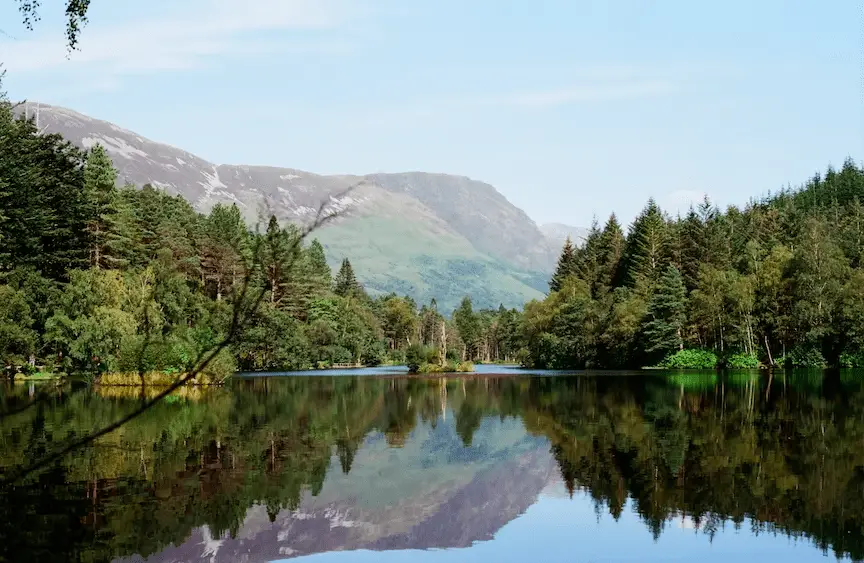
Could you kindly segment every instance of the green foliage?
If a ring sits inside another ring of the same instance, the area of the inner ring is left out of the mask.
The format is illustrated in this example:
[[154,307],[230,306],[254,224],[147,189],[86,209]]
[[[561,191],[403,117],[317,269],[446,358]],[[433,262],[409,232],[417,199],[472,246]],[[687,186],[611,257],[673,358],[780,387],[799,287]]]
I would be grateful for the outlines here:
[[761,363],[755,354],[735,353],[726,358],[724,362],[726,368],[733,369],[755,369],[761,367]]
[[563,285],[565,279],[569,276],[577,274],[577,267],[575,251],[569,235],[566,239],[557,263],[556,269],[551,278],[549,284],[550,291],[559,291]]
[[536,367],[590,367],[621,368],[654,364],[663,356],[681,349],[700,348],[742,365],[838,366],[847,363],[856,350],[864,349],[864,204],[864,172],[849,159],[840,172],[831,170],[823,177],[817,176],[800,188],[754,200],[742,208],[730,206],[723,212],[707,199],[682,217],[672,220],[651,199],[631,226],[622,247],[622,234],[613,215],[602,230],[595,223],[582,247],[564,252],[576,266],[563,282],[556,271],[556,289],[541,302],[526,304],[522,333],[526,364]]
[[801,345],[794,348],[786,355],[778,359],[778,365],[789,367],[812,368],[822,368],[827,367],[827,363],[821,351],[816,348],[811,346]]
[[8,366],[12,368],[28,365],[27,362],[30,356],[35,350],[38,334],[32,329],[33,321],[30,307],[23,292],[8,286],[0,286],[0,372]]
[[362,290],[357,280],[349,260],[345,258],[342,263],[341,267],[334,280],[334,293],[339,296],[344,297],[356,295]]
[[[440,352],[437,348],[420,344],[414,344],[405,349],[405,361],[410,373],[419,373],[421,366],[427,366],[427,370],[430,365],[434,365],[439,362]],[[425,373],[430,373],[427,371]]]
[[660,367],[671,369],[715,369],[718,365],[718,358],[716,354],[710,350],[694,349],[685,349],[670,355],[661,362]]
[[839,363],[840,367],[847,368],[864,368],[864,351],[859,351],[855,352],[843,352],[840,356]]
[[644,331],[647,342],[647,353],[660,353],[665,357],[670,351],[683,350],[683,337],[686,320],[687,294],[683,279],[677,268],[670,264],[661,278],[657,290],[649,301],[647,321]]

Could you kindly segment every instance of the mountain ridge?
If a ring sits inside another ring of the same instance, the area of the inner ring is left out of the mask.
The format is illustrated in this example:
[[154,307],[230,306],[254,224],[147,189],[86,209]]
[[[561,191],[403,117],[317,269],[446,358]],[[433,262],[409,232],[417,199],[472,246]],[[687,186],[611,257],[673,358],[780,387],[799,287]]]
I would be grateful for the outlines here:
[[478,306],[519,306],[531,299],[542,297],[560,247],[555,245],[529,216],[489,184],[466,176],[414,171],[390,173],[324,175],[293,168],[268,165],[216,164],[176,146],[156,141],[108,121],[92,117],[69,108],[27,101],[15,110],[37,119],[40,131],[58,134],[85,150],[98,143],[104,146],[118,171],[118,183],[147,184],[184,197],[198,210],[207,213],[216,203],[237,204],[248,223],[264,223],[272,213],[282,222],[309,223],[324,201],[341,216],[315,234],[325,246],[330,264],[334,266],[346,257],[351,259],[360,280],[374,293],[406,293],[422,303],[434,297],[445,307],[455,306],[464,294],[470,295]]

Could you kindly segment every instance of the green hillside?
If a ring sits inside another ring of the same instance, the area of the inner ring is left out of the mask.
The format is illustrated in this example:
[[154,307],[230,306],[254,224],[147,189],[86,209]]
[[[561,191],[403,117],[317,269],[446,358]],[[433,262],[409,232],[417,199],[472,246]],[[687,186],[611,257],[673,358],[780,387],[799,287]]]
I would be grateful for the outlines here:
[[507,307],[517,307],[532,299],[544,297],[540,290],[545,284],[545,276],[540,273],[523,272],[479,252],[462,236],[442,228],[438,223],[391,215],[387,217],[377,216],[362,216],[350,217],[320,230],[316,235],[325,248],[328,260],[335,269],[344,257],[350,257],[359,278],[370,293],[394,293],[409,295],[420,303],[425,303],[434,297],[443,311],[453,310],[465,295],[470,295],[477,307],[496,307],[502,303]]

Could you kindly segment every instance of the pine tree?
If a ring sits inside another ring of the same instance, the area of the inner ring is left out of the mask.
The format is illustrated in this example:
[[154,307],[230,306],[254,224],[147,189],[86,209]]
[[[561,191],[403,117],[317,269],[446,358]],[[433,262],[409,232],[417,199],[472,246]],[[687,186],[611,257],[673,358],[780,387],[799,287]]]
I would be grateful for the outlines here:
[[459,307],[454,311],[452,317],[458,330],[463,343],[463,359],[471,360],[475,359],[480,336],[480,326],[478,317],[474,312],[471,298],[466,296],[462,300]]
[[652,353],[661,353],[665,355],[670,352],[683,349],[683,337],[686,320],[687,293],[681,273],[674,266],[668,265],[659,281],[658,286],[649,303],[648,310],[648,320],[644,333],[648,343],[647,352]]
[[15,267],[31,267],[54,280],[67,280],[67,271],[86,265],[86,234],[82,226],[86,216],[83,193],[82,153],[59,135],[39,135],[32,119],[16,119],[8,102],[0,101],[0,206],[5,219],[0,226],[0,270]]
[[556,269],[549,283],[550,291],[556,292],[560,290],[563,285],[564,280],[571,275],[575,275],[576,271],[576,261],[575,250],[569,235],[565,241],[563,248],[559,257]]
[[131,225],[128,211],[123,209],[119,193],[116,187],[116,171],[104,147],[97,144],[88,152],[84,170],[84,187],[88,209],[87,228],[90,250],[89,254],[91,266],[97,268],[117,268],[125,266],[129,261],[126,257],[131,243],[129,229]]
[[645,283],[649,288],[660,276],[668,262],[668,227],[663,213],[652,197],[641,213],[634,221],[627,239],[627,278],[632,287]]
[[614,212],[607,221],[601,234],[598,254],[599,284],[610,292],[619,282],[621,263],[626,247],[626,238]]
[[693,207],[691,206],[687,215],[678,222],[680,270],[687,286],[691,290],[696,287],[699,275],[699,267],[703,260],[706,253],[705,248],[705,231],[703,222]]
[[310,289],[313,294],[319,296],[324,294],[331,287],[332,281],[332,272],[327,262],[323,246],[317,239],[313,239],[308,247],[305,251],[305,258],[308,265],[308,273],[311,285]]
[[283,295],[283,286],[287,277],[291,273],[287,271],[290,265],[291,242],[285,232],[280,226],[275,216],[271,216],[265,236],[264,255],[263,261],[270,293],[270,302],[274,304],[279,303]]
[[342,263],[340,269],[335,278],[334,283],[334,293],[342,297],[353,296],[361,289],[356,279],[353,269],[348,258],[344,258]]

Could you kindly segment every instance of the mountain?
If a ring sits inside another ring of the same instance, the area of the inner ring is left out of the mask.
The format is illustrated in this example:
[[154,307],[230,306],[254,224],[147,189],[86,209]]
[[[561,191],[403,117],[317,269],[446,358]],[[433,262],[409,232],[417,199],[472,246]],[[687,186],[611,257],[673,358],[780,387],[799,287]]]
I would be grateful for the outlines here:
[[581,246],[585,241],[589,233],[589,229],[558,223],[548,223],[540,226],[540,230],[549,244],[553,245],[557,249],[562,248],[566,239],[569,236],[574,245]]
[[218,165],[178,148],[151,140],[114,124],[61,107],[29,102],[16,109],[36,119],[42,132],[59,134],[84,149],[100,143],[107,149],[118,171],[118,182],[141,186],[148,183],[174,194],[180,194],[204,213],[218,203],[236,203],[250,224],[263,223],[273,213],[283,222],[309,223],[324,202],[330,211],[340,211],[340,218],[315,232],[327,251],[328,260],[334,268],[347,256],[365,287],[373,294],[395,292],[409,295],[422,304],[434,297],[445,310],[454,308],[464,295],[470,295],[478,307],[518,306],[528,300],[541,297],[560,248],[523,212],[490,185],[461,176],[415,172],[358,176],[317,174],[289,168],[241,165]]

